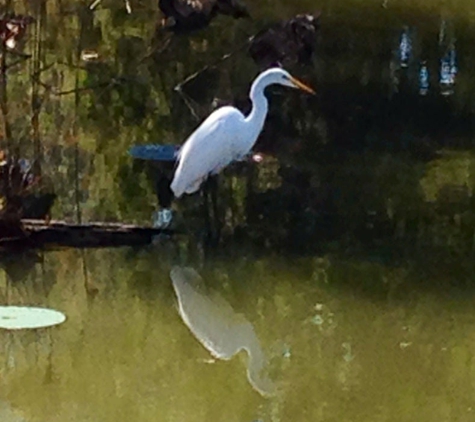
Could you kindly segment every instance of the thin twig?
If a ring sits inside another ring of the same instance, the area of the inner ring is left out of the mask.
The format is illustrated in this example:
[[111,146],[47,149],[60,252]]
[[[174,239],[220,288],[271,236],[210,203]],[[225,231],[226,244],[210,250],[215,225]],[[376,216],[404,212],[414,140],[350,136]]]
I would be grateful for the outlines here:
[[229,58],[234,54],[234,52],[232,53],[228,53],[223,56],[212,64],[206,65],[203,68],[187,77],[181,82],[174,87],[175,92],[176,91],[181,91],[183,86],[187,84],[194,79],[204,72],[210,69],[215,67]]
[[131,14],[132,12],[132,10],[129,0],[125,0],[125,6],[128,14]]
[[6,47],[4,42],[0,42],[1,50],[2,51],[0,59],[0,108],[2,113],[4,134],[6,141],[8,153],[11,153],[11,135],[12,137],[10,122],[9,124],[8,111],[7,88],[7,77],[6,52]]
[[78,69],[86,71],[88,70],[86,66],[84,66],[73,64],[67,63],[59,60],[55,62],[57,65],[61,65],[65,66],[69,68],[76,69]]
[[31,57],[32,56],[27,56],[29,57],[22,57],[6,66],[6,70],[9,70],[19,64],[22,63]]
[[53,93],[53,95],[58,96],[60,96],[72,94],[76,94],[83,91],[93,90],[93,89],[105,87],[106,88],[114,85],[118,82],[114,79],[114,80],[104,83],[96,84],[88,86],[82,87],[78,87],[70,90],[58,92]]
[[38,78],[36,78],[38,84],[44,88],[50,91],[52,91],[53,86],[46,83],[42,81]]
[[154,49],[143,57],[139,62],[139,64],[150,58],[154,55],[163,53],[168,47],[169,46],[172,39],[173,34],[170,33],[169,36],[162,45]]
[[233,51],[224,55],[214,62],[210,64],[206,65],[201,69],[185,78],[185,79],[174,87],[174,90],[179,92],[182,88],[184,86],[204,72],[219,65],[242,50],[249,45],[253,38],[254,37],[250,37],[247,41]]
[[36,77],[37,77],[42,73],[48,70],[57,64],[57,62],[53,62],[49,64],[44,66],[45,67],[40,68],[31,76]]
[[[39,93],[39,89],[38,78],[32,76],[31,80],[32,84],[31,107],[32,114],[31,121],[33,135],[34,149],[35,153],[34,154],[35,174],[42,176],[41,175],[41,165],[42,159],[41,155],[42,151],[41,146],[39,119],[42,103]],[[41,33],[44,9],[39,5],[40,10],[38,12],[35,26],[34,37],[34,48],[33,52],[34,58],[32,65],[33,66],[32,75],[37,75],[39,70],[42,56],[42,50]]]
[[8,49],[6,49],[6,53],[9,55],[22,57],[26,59],[31,58],[31,54],[25,53],[18,50]]
[[189,109],[194,118],[198,121],[201,121],[202,119],[195,111],[195,110],[192,104],[193,101],[191,97],[190,97],[186,94],[180,89],[181,90],[177,90],[178,93],[181,97],[185,103],[185,104]]
[[[72,129],[74,142],[74,150],[75,188],[76,216],[78,225],[82,223],[82,212],[80,198],[81,198],[80,191],[80,182],[79,153],[78,124],[77,120],[78,116],[80,102],[80,98],[79,94],[82,90],[79,86],[79,69],[76,69],[75,74],[75,87],[74,92],[75,98],[75,112],[73,125]],[[79,20],[80,26],[79,37],[76,49],[76,62],[80,62],[81,52],[83,47],[84,25],[84,13],[79,13]]]
[[192,104],[192,98],[185,94],[183,90],[183,86],[187,84],[196,78],[204,72],[219,65],[245,48],[251,42],[254,37],[250,37],[243,44],[233,51],[224,55],[214,62],[205,66],[198,71],[192,74],[187,77],[181,82],[174,87],[174,91],[176,91],[181,97],[189,109],[193,116],[197,121],[201,121],[202,119],[196,112]]
[[95,0],[89,7],[90,10],[94,10],[101,2],[103,0]]

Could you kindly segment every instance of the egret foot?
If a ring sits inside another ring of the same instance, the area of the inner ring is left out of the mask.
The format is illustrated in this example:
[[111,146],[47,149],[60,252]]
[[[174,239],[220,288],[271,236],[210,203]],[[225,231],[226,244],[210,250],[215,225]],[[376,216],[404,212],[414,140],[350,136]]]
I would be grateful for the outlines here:
[[169,227],[173,219],[173,211],[168,208],[164,208],[157,211],[152,215],[152,219],[153,227],[156,228],[165,228]]

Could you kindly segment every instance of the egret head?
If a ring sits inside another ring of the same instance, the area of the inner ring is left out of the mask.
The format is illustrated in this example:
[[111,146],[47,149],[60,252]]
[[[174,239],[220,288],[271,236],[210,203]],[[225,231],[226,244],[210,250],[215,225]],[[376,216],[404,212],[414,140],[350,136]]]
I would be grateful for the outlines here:
[[288,87],[299,89],[311,94],[315,94],[315,91],[310,87],[297,79],[291,75],[285,70],[279,67],[274,67],[269,69],[262,73],[262,82],[266,85],[277,84],[282,85]]

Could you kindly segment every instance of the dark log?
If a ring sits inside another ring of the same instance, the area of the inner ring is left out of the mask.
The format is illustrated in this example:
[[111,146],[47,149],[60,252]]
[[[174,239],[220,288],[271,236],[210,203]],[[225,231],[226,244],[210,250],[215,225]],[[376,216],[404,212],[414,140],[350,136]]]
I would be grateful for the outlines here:
[[0,237],[0,249],[6,250],[12,249],[69,247],[86,248],[112,247],[127,246],[140,246],[150,244],[155,236],[162,235],[173,235],[173,230],[147,227],[118,223],[110,223],[96,222],[84,224],[72,224],[62,221],[53,220],[47,223],[43,220],[22,220],[23,233],[16,236]]

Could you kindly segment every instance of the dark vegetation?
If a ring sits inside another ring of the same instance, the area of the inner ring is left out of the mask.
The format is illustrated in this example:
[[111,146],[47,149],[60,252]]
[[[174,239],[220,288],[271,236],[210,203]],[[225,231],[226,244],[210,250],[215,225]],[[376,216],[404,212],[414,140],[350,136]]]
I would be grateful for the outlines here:
[[[337,253],[369,256],[394,262],[398,259],[428,256],[473,257],[475,222],[473,197],[474,171],[473,146],[474,122],[473,85],[467,72],[474,63],[470,51],[474,36],[473,29],[459,18],[446,19],[443,36],[441,16],[393,11],[389,15],[371,6],[361,8],[359,16],[350,16],[344,10],[305,16],[305,10],[271,14],[268,22],[256,17],[254,4],[248,4],[253,19],[231,19],[216,8],[201,30],[178,34],[178,30],[155,32],[156,22],[149,9],[124,14],[123,5],[111,6],[104,4],[93,11],[71,8],[62,10],[63,16],[73,16],[79,29],[72,29],[53,19],[41,43],[32,36],[32,62],[38,45],[43,46],[38,58],[37,71],[47,68],[41,79],[32,74],[33,93],[37,93],[30,112],[48,129],[54,144],[34,130],[20,142],[21,154],[12,154],[41,164],[39,175],[52,174],[56,212],[70,221],[149,221],[158,192],[164,207],[172,201],[168,186],[173,166],[148,166],[131,160],[126,151],[136,144],[181,144],[201,119],[219,104],[234,104],[246,112],[250,107],[247,97],[250,80],[264,67],[280,63],[316,88],[317,98],[300,97],[271,88],[270,116],[255,149],[265,157],[261,164],[233,166],[219,179],[214,203],[209,205],[211,218],[221,234],[219,245],[235,244],[256,246],[257,250],[304,254]],[[459,68],[453,95],[442,95],[439,79],[440,60],[455,38]],[[203,226],[203,212],[196,197],[175,204],[183,218],[176,224],[192,230]],[[398,63],[398,47],[404,26],[417,29],[412,52],[405,69]],[[4,121],[2,140],[14,150],[18,126]],[[430,83],[427,95],[419,94],[419,70],[421,62],[427,63]],[[15,66],[7,69],[17,91],[16,102],[24,95],[25,84]],[[61,44],[63,57],[52,65],[44,52]],[[64,39],[51,29],[56,25],[69,34]],[[44,18],[44,10],[35,11],[35,23]],[[10,53],[8,66],[21,58]],[[8,119],[15,120],[12,106]],[[161,20],[155,1],[153,7]],[[46,118],[54,115],[54,124]],[[58,62],[68,62],[63,69]],[[70,83],[59,86],[65,78]]]
[[204,28],[209,25],[211,21],[219,15],[227,15],[237,19],[250,17],[249,11],[245,5],[241,0],[158,0],[158,6],[164,17],[161,22],[162,28],[178,32],[195,31]]
[[317,31],[319,27],[320,12],[313,14],[300,14],[290,19],[286,19],[258,32],[251,40],[249,49],[249,53],[253,60],[260,66],[264,68],[279,64],[285,67],[297,64],[312,64],[317,46]]

